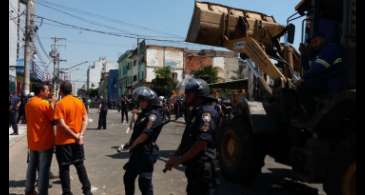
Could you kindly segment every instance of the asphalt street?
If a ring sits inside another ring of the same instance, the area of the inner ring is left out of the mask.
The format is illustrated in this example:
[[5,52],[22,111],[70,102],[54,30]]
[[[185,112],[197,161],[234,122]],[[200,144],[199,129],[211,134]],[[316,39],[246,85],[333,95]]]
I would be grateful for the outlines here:
[[[91,182],[94,195],[120,195],[124,194],[123,178],[124,171],[122,167],[127,161],[129,156],[128,152],[118,153],[116,150],[120,144],[127,142],[131,134],[126,134],[127,123],[121,123],[121,114],[114,110],[109,110],[107,119],[108,121],[106,130],[96,130],[97,124],[98,114],[95,110],[91,110],[89,114],[89,122],[85,142],[85,154],[86,158],[85,165]],[[248,195],[287,195],[291,194],[296,195],[324,195],[321,184],[307,184],[298,182],[292,179],[290,171],[290,167],[276,163],[268,155],[265,159],[265,166],[262,170],[263,173],[258,177],[254,185],[251,189],[243,188],[236,184],[233,184],[223,180],[217,191],[217,195],[225,195],[223,194],[237,195],[241,194]],[[154,193],[157,195],[181,195],[185,194],[186,181],[184,173],[184,168],[180,166],[167,173],[162,172],[165,163],[169,156],[173,153],[180,141],[185,124],[181,120],[165,125],[157,142],[160,148],[160,157],[155,166],[153,177]],[[19,138],[9,146],[9,195],[15,195],[24,194],[27,150],[26,137],[23,133],[23,138]],[[71,176],[72,191],[76,195],[82,195],[81,186],[74,168],[71,168],[70,172]],[[61,188],[59,178],[55,178],[50,181],[52,185],[49,190],[50,195],[61,194]],[[58,167],[54,156],[51,169],[52,173],[58,176]],[[138,185],[136,182],[136,194],[139,195]]]

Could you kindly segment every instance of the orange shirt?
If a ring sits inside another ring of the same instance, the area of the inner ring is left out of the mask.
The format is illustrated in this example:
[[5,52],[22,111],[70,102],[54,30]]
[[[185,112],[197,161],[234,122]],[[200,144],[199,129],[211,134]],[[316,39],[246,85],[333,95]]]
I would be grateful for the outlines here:
[[28,148],[35,151],[44,151],[52,148],[54,144],[54,136],[51,123],[53,115],[53,111],[48,101],[39,97],[35,96],[30,98],[25,107],[25,111],[27,127],[27,132]]
[[[64,97],[56,104],[53,119],[56,120],[62,119],[64,120],[66,125],[70,127],[75,133],[80,133],[81,131],[83,121],[83,117],[86,113],[86,110],[84,105],[82,101],[79,99],[71,95],[68,95]],[[58,124],[57,129],[55,144],[60,145],[76,143],[77,141],[74,137],[67,132],[64,128],[59,125]]]

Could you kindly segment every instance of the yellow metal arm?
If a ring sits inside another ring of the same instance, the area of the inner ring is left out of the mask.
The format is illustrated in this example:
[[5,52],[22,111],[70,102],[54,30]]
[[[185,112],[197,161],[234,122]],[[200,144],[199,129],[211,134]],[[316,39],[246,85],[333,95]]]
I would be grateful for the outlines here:
[[285,82],[286,82],[286,78],[276,66],[271,62],[269,57],[260,45],[253,38],[249,37],[245,37],[243,38],[231,40],[226,40],[224,44],[225,47],[237,52],[244,53],[259,67],[259,69],[269,76],[274,79],[279,79]]

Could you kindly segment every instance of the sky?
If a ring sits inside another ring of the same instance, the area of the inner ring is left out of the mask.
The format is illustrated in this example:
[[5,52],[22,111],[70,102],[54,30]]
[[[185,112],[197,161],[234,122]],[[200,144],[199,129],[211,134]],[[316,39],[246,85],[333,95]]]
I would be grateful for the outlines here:
[[[109,32],[115,32],[127,34],[135,34],[149,36],[159,36],[152,38],[165,39],[184,40],[186,36],[192,16],[194,5],[194,0],[87,0],[35,0],[35,15],[60,22],[77,26]],[[63,26],[47,20],[38,18],[35,20],[38,27],[38,34],[42,44],[47,53],[50,51],[52,42],[50,37],[60,37],[67,39],[59,43],[66,45],[58,47],[62,58],[67,62],[61,62],[61,67],[68,67],[86,61],[91,62],[81,66],[71,72],[71,79],[77,83],[77,88],[84,84],[80,81],[86,81],[86,71],[89,64],[94,61],[103,56],[109,60],[116,62],[119,56],[126,50],[135,48],[136,44],[136,39],[106,35]],[[258,11],[275,17],[276,21],[282,24],[286,24],[286,19],[295,12],[294,7],[300,0],[277,0],[273,1],[261,0],[209,0],[207,1],[223,4],[229,6],[238,8]],[[300,40],[301,20],[299,19],[295,21],[296,29],[296,35],[294,45],[297,49]],[[47,59],[43,51],[41,53],[42,58]],[[52,66],[50,65],[48,70],[52,72]]]

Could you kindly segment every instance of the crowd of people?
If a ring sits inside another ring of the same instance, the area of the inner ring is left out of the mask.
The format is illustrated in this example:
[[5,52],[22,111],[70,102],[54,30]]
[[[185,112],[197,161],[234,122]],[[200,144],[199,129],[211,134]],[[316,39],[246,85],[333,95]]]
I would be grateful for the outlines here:
[[[212,194],[219,183],[216,144],[215,134],[225,112],[223,101],[211,95],[208,84],[204,80],[191,78],[186,84],[184,95],[168,99],[158,95],[151,89],[144,86],[136,88],[130,96],[121,96],[118,108],[121,114],[121,123],[127,123],[126,134],[132,132],[129,141],[118,148],[118,152],[128,150],[130,155],[129,160],[124,166],[125,171],[123,179],[126,195],[135,194],[134,182],[138,176],[139,187],[143,195],[153,194],[152,177],[154,167],[159,155],[159,148],[156,142],[164,125],[170,121],[170,114],[174,113],[177,118],[184,116],[186,125],[181,142],[173,156],[170,157],[165,166],[164,172],[168,171],[180,164],[184,165],[188,182],[187,187],[187,194]],[[63,82],[60,87],[60,99],[56,99],[54,94],[50,95],[50,87],[44,83],[36,85],[34,95],[23,99],[13,95],[9,99],[9,110],[12,114],[19,111],[19,115],[24,117],[27,126],[28,156],[28,166],[26,175],[25,195],[48,194],[50,171],[53,153],[55,153],[58,164],[62,190],[63,195],[72,195],[71,188],[69,170],[70,165],[75,165],[82,187],[83,194],[91,195],[91,186],[84,163],[85,156],[84,151],[84,136],[87,128],[88,118],[88,111],[90,103],[89,99],[76,97],[71,94],[72,86],[70,82]],[[105,98],[100,97],[98,103],[99,114],[98,129],[107,129],[107,113],[110,106]],[[232,110],[236,110],[240,98],[238,94],[232,96]],[[35,189],[36,180],[38,180],[38,193]],[[127,117],[131,110],[131,118]],[[18,122],[13,117],[12,122]],[[24,106],[24,111],[19,110]]]

